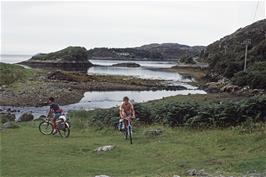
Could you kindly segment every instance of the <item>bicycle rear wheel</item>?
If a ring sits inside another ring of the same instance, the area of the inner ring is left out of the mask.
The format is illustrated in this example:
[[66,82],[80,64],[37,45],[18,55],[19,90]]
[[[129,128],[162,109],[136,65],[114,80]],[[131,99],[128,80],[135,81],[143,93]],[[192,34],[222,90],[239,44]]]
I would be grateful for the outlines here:
[[62,138],[66,138],[69,137],[70,133],[70,129],[67,127],[63,128],[65,129],[59,130],[58,130],[60,135]]
[[125,139],[127,140],[128,138],[128,129],[126,127],[124,130]]
[[42,134],[47,135],[48,135],[52,134],[53,130],[53,127],[51,123],[46,121],[44,121],[40,123],[39,126],[39,130]]

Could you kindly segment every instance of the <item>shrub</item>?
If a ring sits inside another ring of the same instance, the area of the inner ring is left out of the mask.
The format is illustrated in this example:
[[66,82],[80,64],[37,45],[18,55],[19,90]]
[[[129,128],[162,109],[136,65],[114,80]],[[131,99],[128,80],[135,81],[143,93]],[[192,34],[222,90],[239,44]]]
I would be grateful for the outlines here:
[[266,72],[266,62],[258,62],[251,67],[245,72],[243,71],[236,73],[232,79],[233,83],[240,86],[249,86],[252,88],[262,89],[266,89],[266,78],[265,80]]
[[[200,104],[192,102],[188,102],[168,101],[161,100],[150,104],[140,103],[135,105],[136,115],[139,121],[146,124],[159,123],[173,127],[180,126],[185,126],[193,128],[218,128],[234,126],[240,125],[245,122],[250,120],[250,119],[254,122],[263,122],[266,117],[266,95],[244,99],[238,102],[212,103],[204,104]],[[89,112],[88,117],[89,124],[102,128],[105,126],[114,126],[118,121],[119,117],[118,108],[112,108],[110,109],[100,109]]]

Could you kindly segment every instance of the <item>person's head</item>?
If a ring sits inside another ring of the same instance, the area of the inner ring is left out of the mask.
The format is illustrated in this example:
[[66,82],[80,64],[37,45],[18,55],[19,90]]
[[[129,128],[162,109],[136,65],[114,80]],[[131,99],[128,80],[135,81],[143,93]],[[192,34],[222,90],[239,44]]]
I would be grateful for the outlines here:
[[51,103],[55,101],[56,100],[52,97],[51,96],[48,100],[48,103]]
[[128,103],[129,101],[129,99],[126,95],[123,99],[123,102]]

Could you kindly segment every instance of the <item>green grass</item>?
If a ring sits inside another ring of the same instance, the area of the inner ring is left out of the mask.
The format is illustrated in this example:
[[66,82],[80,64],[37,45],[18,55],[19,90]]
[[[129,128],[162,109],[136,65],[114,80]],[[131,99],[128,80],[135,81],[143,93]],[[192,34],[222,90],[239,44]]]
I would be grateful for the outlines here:
[[[239,176],[253,170],[263,173],[266,169],[265,165],[266,163],[266,125],[251,134],[240,134],[238,129],[208,130],[202,131],[180,128],[172,129],[158,125],[154,125],[151,127],[135,126],[134,142],[133,146],[124,140],[120,132],[108,128],[98,131],[91,127],[81,129],[74,126],[71,130],[71,136],[67,139],[63,139],[58,136],[43,136],[38,130],[38,122],[22,123],[20,128],[16,129],[1,131],[1,176],[5,177],[12,176],[20,177],[55,176],[79,177],[92,176],[103,174],[117,177],[134,176],[160,176],[167,177],[175,174],[186,176],[186,171],[194,168],[199,170],[204,169],[212,176],[220,174]],[[151,128],[161,128],[163,132],[162,136],[150,138],[144,135],[144,132]],[[103,153],[95,153],[94,149],[100,146],[109,144],[117,145],[115,149],[109,152]]]
[[15,82],[16,81],[21,80],[25,81],[26,80],[31,76],[33,75],[33,71],[30,69],[26,69],[21,66],[13,64],[10,64],[0,63],[0,85],[9,84],[11,84]]

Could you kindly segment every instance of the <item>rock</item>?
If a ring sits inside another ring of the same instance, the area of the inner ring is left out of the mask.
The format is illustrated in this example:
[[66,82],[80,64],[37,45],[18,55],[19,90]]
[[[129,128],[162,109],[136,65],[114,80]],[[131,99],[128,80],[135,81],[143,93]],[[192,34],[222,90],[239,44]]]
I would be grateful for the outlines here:
[[228,85],[223,86],[220,90],[220,91],[225,92],[229,92],[229,93],[238,91],[239,89],[240,91],[240,87],[236,85],[226,84]]
[[111,66],[120,67],[138,67],[142,66],[136,63],[128,62],[126,63],[120,63],[114,64]]
[[111,176],[103,175],[97,175],[94,177],[109,177]]
[[198,171],[195,169],[190,169],[192,170],[188,170],[187,173],[189,176],[199,176],[203,177],[204,176],[208,176],[208,172],[207,174],[204,169],[202,169]]
[[151,130],[145,131],[144,134],[146,136],[153,137],[158,136],[162,134],[162,130],[160,129],[153,129]]
[[181,177],[178,175],[173,175],[173,177]]
[[15,121],[15,117],[16,119],[15,115],[8,112],[2,112],[1,111],[0,116],[1,123],[4,123],[10,121]]
[[110,151],[115,148],[115,145],[105,145],[107,146],[102,146],[95,149],[95,152],[105,152]]
[[195,169],[190,169],[192,170],[188,170],[187,173],[189,176],[196,176],[197,172],[197,170]]
[[204,89],[206,92],[211,93],[218,93],[222,90],[220,90],[225,84],[225,82],[221,81],[219,82],[210,82],[206,84],[205,83]]
[[34,118],[34,117],[31,112],[27,112],[23,114],[19,117],[18,122],[29,121],[33,120]]
[[7,121],[9,122],[5,122],[2,126],[2,128],[6,129],[13,128],[19,128],[19,126],[13,122]]

